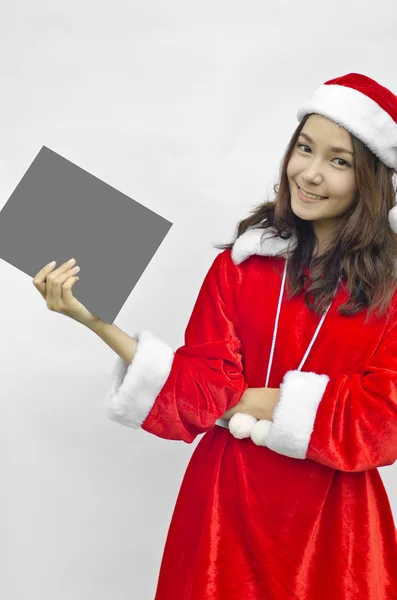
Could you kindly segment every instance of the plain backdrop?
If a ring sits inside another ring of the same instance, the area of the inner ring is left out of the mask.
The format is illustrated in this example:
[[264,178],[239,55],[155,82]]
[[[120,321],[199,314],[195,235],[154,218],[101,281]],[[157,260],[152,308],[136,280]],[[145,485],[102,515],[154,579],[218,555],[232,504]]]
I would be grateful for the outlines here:
[[[0,20],[0,208],[4,205],[43,144],[175,224],[116,319],[116,324],[130,334],[147,328],[177,349],[183,342],[184,331],[204,276],[218,252],[213,243],[232,241],[237,222],[271,194],[283,153],[297,123],[296,109],[324,81],[351,72],[362,72],[397,92],[396,57],[396,1],[361,2],[219,0],[183,1],[29,1],[2,0]],[[50,310],[27,276],[0,259],[1,300],[0,505],[0,597],[5,600],[151,600],[154,596],[167,531],[185,468],[201,436],[192,444],[165,440],[118,425],[105,417],[104,405],[117,355],[94,333],[77,323]],[[380,469],[396,517],[397,513],[396,465]]]

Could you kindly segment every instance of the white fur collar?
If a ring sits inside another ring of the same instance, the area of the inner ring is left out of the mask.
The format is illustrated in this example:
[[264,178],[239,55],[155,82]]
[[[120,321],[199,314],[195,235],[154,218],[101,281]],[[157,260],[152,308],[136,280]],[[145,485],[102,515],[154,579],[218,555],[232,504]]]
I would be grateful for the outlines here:
[[[274,235],[275,229],[271,228],[265,230],[262,228],[250,228],[235,241],[232,250],[232,259],[235,264],[239,264],[252,255],[271,256],[287,256],[288,250],[293,251],[297,241],[294,235],[290,239],[285,240],[280,237],[273,238],[270,236]],[[261,237],[263,233],[265,235],[261,244]]]

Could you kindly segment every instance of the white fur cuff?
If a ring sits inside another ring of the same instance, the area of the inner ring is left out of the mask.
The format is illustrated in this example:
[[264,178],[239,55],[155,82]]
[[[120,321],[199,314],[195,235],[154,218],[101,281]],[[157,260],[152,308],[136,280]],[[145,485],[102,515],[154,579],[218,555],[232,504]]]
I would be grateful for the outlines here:
[[273,412],[273,422],[267,438],[266,445],[269,449],[289,457],[302,459],[306,458],[307,449],[314,426],[317,410],[330,378],[326,375],[320,375],[311,372],[287,371],[280,386],[280,399]]
[[171,371],[174,355],[173,349],[159,338],[148,331],[144,331],[133,336],[137,343],[137,348],[132,362],[128,364],[119,357],[112,375],[112,384],[106,400],[107,416],[112,420],[128,427],[135,429],[140,428],[152,408],[157,397],[165,383]]

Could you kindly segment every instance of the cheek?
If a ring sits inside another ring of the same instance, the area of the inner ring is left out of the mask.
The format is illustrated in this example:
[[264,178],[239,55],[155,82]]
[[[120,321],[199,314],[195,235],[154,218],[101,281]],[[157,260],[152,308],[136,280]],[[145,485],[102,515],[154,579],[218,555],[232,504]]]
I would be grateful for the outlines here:
[[330,191],[332,190],[333,195],[343,198],[347,199],[355,196],[356,190],[356,186],[353,178],[347,175],[345,177],[341,176],[332,178],[332,181],[330,181],[329,186]]
[[292,155],[287,166],[287,171],[286,169],[287,177],[290,178],[294,178],[299,171],[302,170],[302,166],[300,163],[301,161],[296,156]]

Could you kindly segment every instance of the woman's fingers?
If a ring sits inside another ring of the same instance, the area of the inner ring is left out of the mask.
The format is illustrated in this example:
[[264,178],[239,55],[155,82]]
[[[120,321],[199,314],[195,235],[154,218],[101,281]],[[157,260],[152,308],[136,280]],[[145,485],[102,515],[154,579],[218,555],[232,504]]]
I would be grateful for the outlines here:
[[78,299],[73,296],[72,289],[73,285],[80,279],[74,275],[81,269],[78,267],[73,267],[74,259],[62,264],[58,269],[54,270],[54,264],[48,264],[39,271],[33,281],[35,286],[43,296],[49,309],[69,317],[77,321],[87,325],[98,317],[89,312],[86,308]]
[[[64,263],[54,271],[52,267],[46,274],[46,296],[47,306],[53,310],[61,310],[63,306],[63,294],[62,290],[65,283],[69,278],[74,276],[79,271],[73,271],[74,267],[73,267],[75,260],[72,258],[73,262]],[[73,283],[78,280],[76,278]]]
[[33,279],[33,283],[40,293],[46,300],[46,279],[50,272],[54,269],[56,262],[48,264],[39,271]]

